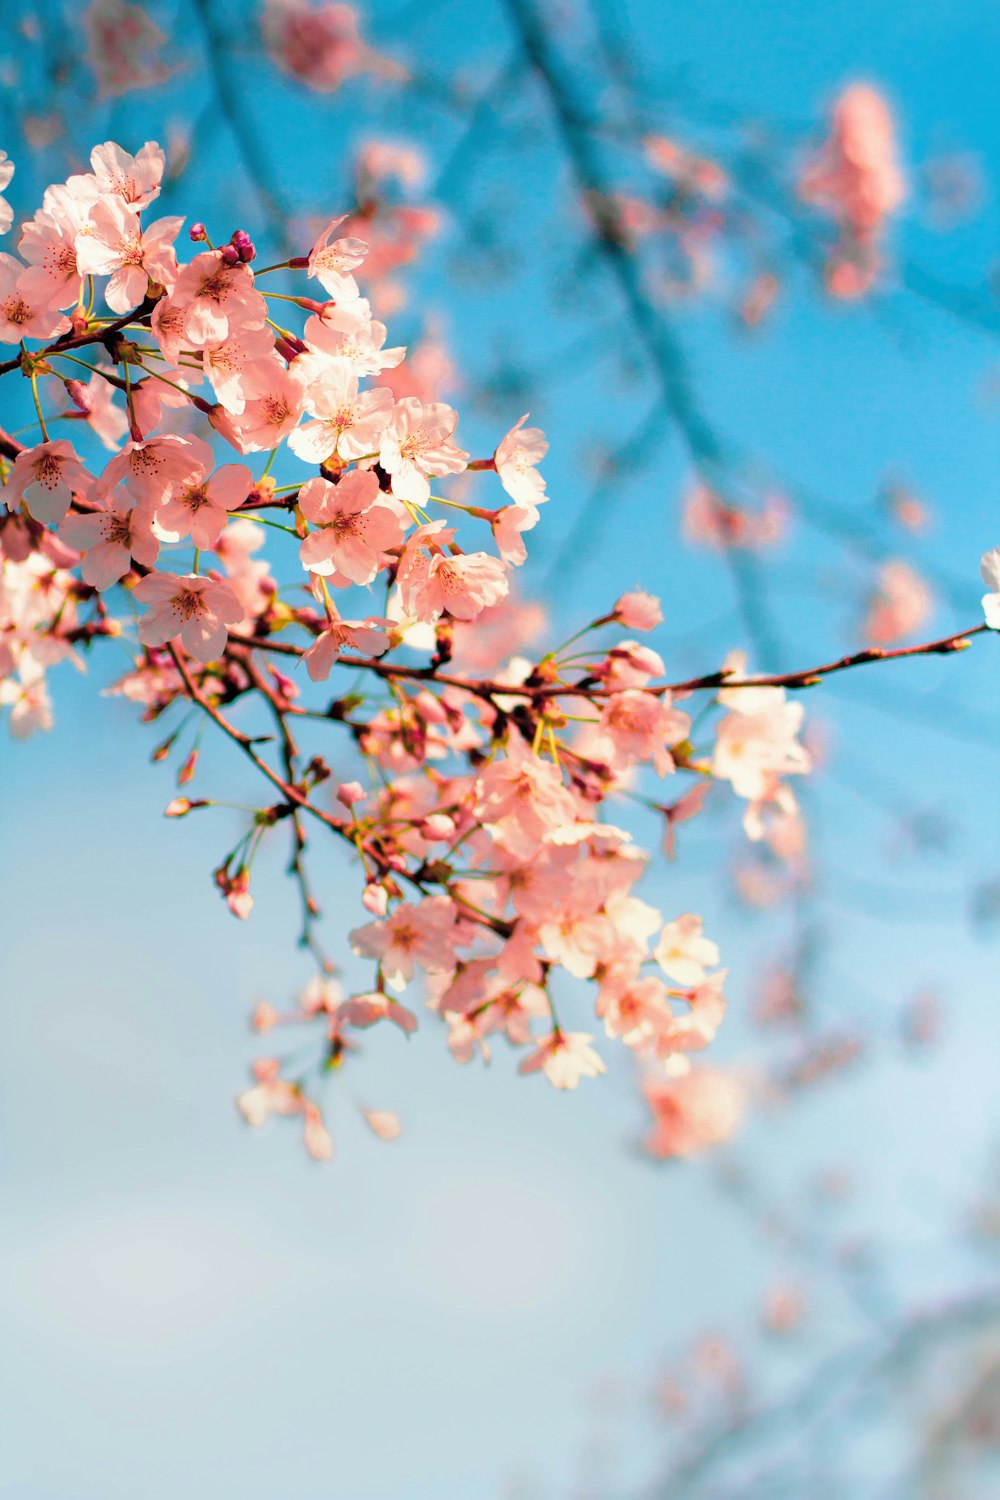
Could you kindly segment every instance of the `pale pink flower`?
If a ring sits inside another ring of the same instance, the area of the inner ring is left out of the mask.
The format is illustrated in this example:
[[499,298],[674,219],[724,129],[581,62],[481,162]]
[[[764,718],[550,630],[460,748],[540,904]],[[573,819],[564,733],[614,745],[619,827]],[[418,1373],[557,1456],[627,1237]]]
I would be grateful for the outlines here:
[[744,1091],[732,1076],[720,1070],[699,1069],[680,1071],[669,1077],[649,1077],[644,1084],[644,1094],[654,1116],[654,1126],[645,1139],[645,1150],[657,1157],[686,1156],[729,1139],[736,1131],[744,1110]]
[[401,1029],[407,1036],[417,1029],[417,1020],[413,1012],[386,995],[376,991],[352,997],[342,1002],[337,1008],[337,1023],[348,1024],[359,1029],[366,1029],[382,1021],[390,1021]]
[[137,211],[146,208],[159,194],[166,163],[165,153],[156,142],[147,142],[134,157],[116,143],[108,141],[93,148],[90,159],[97,189],[101,194],[117,196],[127,206]]
[[[212,386],[217,399],[227,411],[237,416],[245,412],[248,374],[261,362],[266,360],[274,352],[274,338],[266,324],[248,327],[238,324],[222,342],[205,347],[202,352],[203,369]],[[168,340],[173,348],[170,327],[166,331],[166,341],[163,336],[162,317],[159,326],[154,312],[153,325],[165,353]],[[183,324],[185,314],[175,309],[175,317]]]
[[528,418],[526,413],[505,436],[495,451],[494,463],[504,489],[519,505],[538,506],[545,498],[545,482],[536,467],[546,455],[549,445],[541,429],[523,427]]
[[1000,630],[1000,548],[996,548],[984,554],[981,560],[981,576],[990,591],[983,598],[982,603],[987,624],[991,629]]
[[157,507],[156,519],[167,540],[175,541],[189,535],[198,549],[214,548],[227,522],[229,514],[246,500],[254,485],[253,475],[245,465],[229,464],[221,467],[208,477],[203,471],[193,473],[171,490],[166,499]]
[[370,617],[361,623],[338,619],[330,621],[328,626],[305,653],[302,659],[312,681],[324,681],[343,650],[349,648],[367,656],[379,656],[389,649],[391,641],[387,631],[392,628],[392,621],[378,617]]
[[89,232],[78,234],[76,244],[78,270],[84,275],[111,276],[104,294],[108,306],[117,313],[125,313],[143,301],[150,281],[170,288],[177,277],[177,262],[173,244],[183,223],[182,217],[161,218],[145,229],[136,214],[119,196],[100,199],[93,207]]
[[318,1106],[313,1101],[304,1101],[303,1107],[304,1127],[304,1142],[307,1152],[314,1160],[325,1161],[332,1159],[335,1150],[333,1141],[324,1123]]
[[659,776],[667,775],[675,769],[668,747],[686,740],[692,723],[687,715],[673,708],[669,691],[658,696],[640,689],[629,689],[611,695],[605,702],[593,742],[598,750],[606,745],[611,748],[612,760],[626,767],[637,761],[651,760]]
[[[0,192],[6,189],[11,181],[15,171],[14,163],[10,161],[6,151],[0,151]],[[8,232],[13,224],[13,211],[5,198],[0,197],[0,234]]]
[[262,20],[262,30],[266,48],[279,68],[319,93],[335,91],[345,79],[360,72],[375,72],[386,77],[405,78],[405,71],[371,49],[360,36],[358,14],[352,5],[336,0],[266,0]]
[[224,422],[217,420],[212,423],[243,453],[273,449],[290,436],[303,412],[304,381],[295,364],[288,368],[275,356],[262,364],[252,365],[247,371],[244,388],[246,400],[243,413]]
[[276,587],[266,560],[255,560],[253,556],[264,544],[264,530],[248,518],[240,518],[230,522],[214,546],[216,554],[223,564],[228,580],[244,610],[244,621],[250,622],[264,612],[275,595]]
[[329,224],[313,245],[308,258],[308,275],[319,280],[330,298],[339,301],[357,297],[359,293],[357,282],[351,273],[362,264],[368,251],[367,243],[357,238],[349,237],[332,240],[333,231],[345,220],[346,215],[341,215]]
[[96,75],[102,97],[118,95],[164,81],[169,71],[155,56],[166,40],[166,36],[149,16],[147,6],[130,3],[126,0],[93,0],[82,14],[89,46],[85,59]]
[[450,407],[441,403],[424,404],[414,398],[405,398],[397,403],[381,442],[379,463],[392,476],[393,492],[401,499],[422,506],[430,495],[430,478],[463,471],[467,467],[468,455],[451,441],[458,420],[457,413]]
[[703,920],[696,915],[688,913],[664,925],[653,955],[665,973],[680,986],[689,988],[702,984],[706,977],[706,969],[719,963],[719,951],[717,945],[703,936]]
[[147,505],[137,505],[119,494],[109,493],[98,501],[102,508],[101,513],[70,516],[62,525],[60,534],[73,546],[84,554],[81,571],[84,581],[99,590],[106,590],[130,571],[133,557],[142,567],[152,568],[157,560],[160,544],[153,532],[153,512]]
[[388,1141],[397,1139],[401,1133],[401,1125],[398,1117],[394,1112],[386,1110],[372,1110],[364,1109],[362,1113],[363,1118],[375,1135],[381,1140]]
[[863,636],[870,645],[887,646],[918,630],[925,624],[933,609],[933,596],[927,583],[911,565],[901,560],[890,560],[879,568],[876,588],[869,602],[863,625]]
[[223,260],[219,251],[202,252],[179,271],[168,304],[183,313],[184,332],[192,347],[199,348],[221,342],[237,329],[264,326],[267,316],[267,303],[254,288],[252,271],[244,264],[229,266]]
[[370,305],[366,299],[359,298],[355,302],[326,304],[320,315],[313,315],[306,321],[303,337],[310,349],[320,356],[343,359],[353,366],[359,376],[372,376],[399,365],[406,354],[405,347],[384,348],[387,331],[385,324],[372,318]]
[[616,619],[629,630],[650,631],[663,621],[663,615],[659,599],[650,594],[639,591],[623,594],[617,602],[613,612]]
[[94,480],[79,460],[72,445],[64,440],[45,442],[21,451],[15,459],[5,487],[0,493],[12,512],[23,501],[32,516],[45,525],[56,525],[65,518],[75,492],[89,498]]
[[356,929],[349,935],[354,953],[378,959],[385,979],[394,990],[401,991],[413,977],[417,965],[431,972],[446,970],[453,966],[456,911],[454,904],[448,896],[427,897],[416,905],[401,903],[389,918]]
[[0,681],[0,706],[10,707],[9,730],[14,739],[27,739],[38,730],[47,731],[52,728],[53,716],[42,666],[32,657],[26,654],[21,659],[16,677],[9,676]]
[[557,1089],[573,1089],[583,1077],[595,1077],[607,1071],[604,1062],[591,1046],[592,1036],[585,1033],[568,1033],[556,1029],[538,1043],[534,1051],[522,1060],[518,1070],[522,1075],[541,1070]]
[[729,780],[737,795],[752,801],[773,795],[775,778],[785,775],[807,773],[810,768],[810,757],[797,738],[804,716],[803,704],[786,701],[784,688],[758,687],[741,689],[723,689],[717,697],[730,710],[719,724],[712,762],[712,774],[717,778]]
[[78,265],[76,238],[81,232],[88,232],[92,204],[71,192],[66,186],[54,185],[45,190],[42,209],[30,220],[23,224],[18,248],[28,267],[19,279],[19,288],[28,301],[51,307],[67,308],[78,301],[82,288],[82,274]]
[[[509,582],[503,562],[482,552],[454,555],[443,553],[439,544],[449,541],[454,532],[440,530],[441,522],[417,529],[408,540],[400,561],[397,577],[405,610],[424,622],[433,622],[446,612],[454,619],[468,621],[507,595]],[[438,549],[430,557],[422,548],[428,540]]]
[[503,507],[494,513],[491,525],[495,542],[502,561],[510,566],[520,566],[526,560],[527,551],[522,534],[534,528],[539,519],[539,513],[533,505],[516,504]]
[[356,460],[378,452],[380,441],[393,408],[393,395],[387,388],[379,387],[359,393],[357,371],[347,359],[334,358],[325,362],[316,378],[306,387],[305,408],[315,420],[305,422],[292,433],[289,439],[289,448],[308,463],[324,463],[333,453],[346,461]]
[[211,463],[211,449],[199,439],[166,434],[141,441],[129,441],[121,452],[109,461],[99,482],[99,490],[102,494],[121,481],[136,500],[156,506],[165,502],[172,490],[186,480],[203,472]]
[[373,580],[386,559],[387,549],[399,547],[403,541],[403,526],[396,511],[380,501],[381,492],[377,476],[371,470],[351,470],[333,484],[320,477],[308,481],[299,491],[298,504],[304,516],[317,527],[300,544],[300,558],[304,567],[316,574],[365,586]]
[[69,320],[58,311],[33,298],[20,284],[26,269],[19,260],[7,254],[0,254],[0,343],[17,344],[24,339],[50,339],[70,330]]
[[199,575],[178,576],[157,571],[142,579],[132,593],[139,602],[151,606],[139,623],[139,639],[148,646],[158,646],[178,637],[189,654],[204,665],[216,660],[224,651],[228,636],[227,625],[236,625],[243,617],[243,609],[231,587],[227,583]]
[[574,821],[575,805],[572,795],[563,784],[560,772],[553,763],[535,756],[519,735],[512,733],[508,740],[506,756],[496,758],[481,771],[477,784],[476,815],[486,823],[499,824],[520,834],[530,846],[542,843],[549,834]]

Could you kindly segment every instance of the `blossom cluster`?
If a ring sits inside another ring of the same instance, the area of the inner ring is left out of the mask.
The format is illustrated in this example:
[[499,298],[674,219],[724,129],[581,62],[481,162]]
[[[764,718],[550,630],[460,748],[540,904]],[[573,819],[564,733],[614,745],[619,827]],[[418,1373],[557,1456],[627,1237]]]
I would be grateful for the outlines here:
[[[252,913],[252,863],[263,841],[289,832],[306,947],[317,969],[293,1010],[257,1007],[256,1030],[297,1023],[320,1029],[319,1079],[357,1052],[360,1032],[418,1025],[417,986],[458,1062],[487,1057],[500,1039],[559,1090],[605,1072],[596,1027],[634,1059],[655,1123],[646,1144],[657,1155],[681,1155],[727,1136],[740,1114],[741,1090],[725,1071],[691,1072],[691,1057],[711,1044],[726,1013],[726,970],[697,913],[663,914],[636,892],[649,862],[630,831],[605,814],[609,802],[651,811],[673,856],[679,825],[698,815],[712,783],[742,799],[746,836],[794,862],[805,839],[791,780],[809,771],[800,706],[779,682],[749,678],[737,657],[699,679],[670,684],[662,655],[642,640],[664,617],[654,596],[630,591],[561,645],[537,649],[538,612],[516,599],[515,578],[546,499],[544,434],[523,417],[481,459],[462,446],[456,409],[391,384],[405,359],[359,286],[370,247],[336,218],[302,255],[255,273],[256,245],[243,229],[216,247],[205,227],[176,217],[152,217],[163,182],[165,155],[154,142],[132,155],[110,141],[92,151],[91,170],[52,186],[0,265],[0,341],[18,350],[0,369],[29,386],[40,440],[29,444],[0,432],[0,695],[15,735],[51,725],[45,672],[109,635],[135,640],[135,663],[115,687],[150,719],[176,718],[155,759],[181,751],[192,705],[246,757],[266,791],[244,834],[213,871],[216,885],[237,918]],[[354,956],[338,978],[317,937],[318,901],[306,863],[311,838],[334,839],[357,872],[358,910],[347,940]],[[280,1058],[264,1058],[240,1107],[254,1125],[273,1113],[302,1119],[308,1151],[325,1159],[333,1146],[306,1075],[289,1077]],[[198,748],[185,754],[168,814],[179,819],[215,804],[193,794]],[[302,750],[305,733],[341,736],[335,767],[326,740]],[[271,474],[279,453],[298,477],[279,486]],[[82,428],[80,447],[48,430],[57,423]],[[368,1124],[391,1139],[393,1117],[377,1111]],[[270,735],[242,726],[262,713]],[[695,719],[684,700],[708,693]],[[269,533],[280,569],[262,550]],[[676,781],[676,795],[646,793]]]

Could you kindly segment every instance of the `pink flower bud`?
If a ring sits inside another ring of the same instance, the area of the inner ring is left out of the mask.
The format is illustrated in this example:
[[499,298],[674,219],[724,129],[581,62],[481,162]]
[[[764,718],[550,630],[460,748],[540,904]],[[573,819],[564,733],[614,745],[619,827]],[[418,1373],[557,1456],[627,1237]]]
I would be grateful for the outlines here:
[[635,591],[621,596],[614,608],[614,617],[628,629],[647,631],[652,629],[664,620],[659,600],[655,596],[639,591]]
[[362,903],[368,911],[378,918],[384,916],[388,908],[388,897],[385,888],[380,884],[374,882],[367,885],[362,896]]
[[198,221],[191,225],[189,229],[189,237],[191,241],[196,243],[205,241],[207,237],[206,227],[202,222]]
[[432,841],[443,841],[452,837],[456,831],[454,820],[446,814],[439,813],[429,815],[422,820],[419,826],[419,830],[424,837]]
[[367,795],[358,781],[340,783],[337,789],[337,799],[347,807],[352,807],[357,803],[364,800]]

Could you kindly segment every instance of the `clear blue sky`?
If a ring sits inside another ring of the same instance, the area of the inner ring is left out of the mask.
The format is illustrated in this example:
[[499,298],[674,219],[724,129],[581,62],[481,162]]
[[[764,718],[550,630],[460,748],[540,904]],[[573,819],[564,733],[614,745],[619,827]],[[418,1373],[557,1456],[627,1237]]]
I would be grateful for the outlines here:
[[[283,1002],[309,974],[292,945],[294,906],[273,859],[250,923],[236,924],[212,891],[207,873],[224,845],[220,822],[164,823],[170,773],[147,763],[153,739],[120,701],[97,696],[118,661],[56,679],[57,730],[20,748],[0,739],[0,998],[0,1171],[0,1495],[16,1500],[148,1500],[238,1494],[242,1500],[478,1500],[565,1495],[584,1458],[597,1382],[611,1375],[641,1419],[644,1380],[696,1330],[750,1325],[776,1261],[699,1165],[655,1169],[633,1151],[641,1117],[625,1068],[569,1097],[517,1078],[502,1049],[488,1071],[453,1066],[433,1026],[411,1041],[377,1035],[324,1101],[340,1155],[328,1171],[306,1161],[290,1129],[252,1138],[230,1103],[256,1047],[245,1020],[256,998]],[[845,1164],[861,1174],[849,1225],[885,1238],[906,1287],[929,1292],[961,1267],[941,1250],[940,1227],[973,1184],[996,1130],[996,950],[971,937],[962,921],[970,879],[996,873],[997,660],[989,639],[962,660],[902,667],[889,681],[858,678],[807,702],[831,728],[836,760],[814,811],[823,852],[838,873],[826,917],[836,953],[820,993],[828,1014],[883,1017],[918,984],[941,983],[950,1003],[945,1044],[920,1067],[884,1061],[782,1114],[761,1114],[738,1149],[775,1193],[791,1193],[817,1165]],[[994,344],[900,294],[873,311],[825,307],[802,286],[760,339],[735,341],[718,310],[684,316],[681,327],[706,404],[723,431],[832,503],[865,512],[886,469],[899,468],[930,501],[938,519],[921,555],[968,581],[974,620],[979,552],[1000,542]],[[986,1],[827,5],[635,2],[619,8],[654,78],[776,119],[808,121],[847,78],[869,76],[896,100],[913,159],[944,143],[977,152],[987,181],[1000,181],[996,88],[1000,12]],[[559,620],[576,623],[636,582],[664,595],[664,646],[679,669],[710,666],[742,637],[719,562],[682,551],[675,521],[686,465],[669,437],[653,473],[621,488],[549,602]],[[525,262],[509,282],[461,276],[458,226],[414,280],[415,300],[441,310],[453,349],[474,372],[499,347],[540,368],[576,337],[579,310],[553,312],[542,291],[562,242],[551,226],[559,160],[541,147],[514,173],[486,165],[499,227],[521,242]],[[248,61],[245,80],[270,159],[294,203],[340,210],[346,145],[369,133],[417,128],[435,162],[445,160],[457,129],[451,116],[352,87],[317,107]],[[587,494],[585,450],[595,431],[618,441],[641,414],[641,387],[622,385],[594,355],[547,381],[534,411],[552,440],[536,585]],[[802,526],[775,571],[783,654],[797,666],[849,637],[865,576],[824,538]],[[758,927],[729,904],[716,876],[720,833],[717,825],[692,840],[691,862],[651,876],[647,899],[704,911],[733,971],[732,1016],[718,1056],[739,1057],[755,958],[782,950],[782,924]],[[450,2],[390,25],[399,5],[373,5],[367,29],[384,50],[413,55],[436,74],[499,66],[512,47],[499,10]],[[944,802],[959,831],[953,852],[882,868],[886,821],[855,789],[874,770],[903,802]],[[186,199],[163,207],[235,226],[254,212],[223,122],[202,120]],[[171,86],[93,116],[93,139],[166,140],[171,122],[196,113],[201,91],[193,21],[181,10],[190,69]],[[981,277],[997,242],[994,203],[947,241],[909,218],[900,230],[902,253],[959,285]],[[403,1140],[381,1146],[358,1121],[354,1103],[400,1110]],[[358,920],[353,895],[331,864],[326,891],[330,935]],[[462,416],[471,446],[482,452],[522,411],[515,398],[500,416]],[[639,1419],[637,1448],[616,1472],[633,1481],[652,1473],[659,1442]],[[223,748],[208,747],[201,786],[249,784]],[[10,134],[0,142],[19,162],[14,205],[29,208],[33,168]],[[853,1315],[829,1292],[824,1332],[847,1333]]]

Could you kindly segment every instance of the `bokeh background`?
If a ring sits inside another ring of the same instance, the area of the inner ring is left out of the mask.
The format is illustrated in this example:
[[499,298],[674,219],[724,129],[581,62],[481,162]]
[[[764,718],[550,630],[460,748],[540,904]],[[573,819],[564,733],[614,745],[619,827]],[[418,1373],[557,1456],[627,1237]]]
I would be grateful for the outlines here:
[[[968,1296],[988,1296],[960,1343],[961,1372],[992,1368],[996,1272],[988,1233],[997,1104],[998,660],[989,638],[962,657],[855,673],[806,696],[829,753],[807,802],[816,880],[764,914],[734,899],[738,814],[695,825],[678,864],[653,869],[641,894],[669,909],[701,911],[731,970],[731,1010],[715,1054],[756,1078],[781,1054],[790,1069],[828,1043],[857,1046],[858,1061],[783,1094],[760,1090],[738,1140],[703,1161],[655,1165],[638,1151],[642,1115],[625,1065],[565,1096],[515,1074],[505,1049],[487,1067],[454,1065],[433,1019],[412,1039],[378,1035],[322,1100],[339,1152],[329,1169],[307,1161],[290,1129],[251,1136],[231,1103],[259,1046],[247,1024],[255,1000],[285,1004],[310,976],[276,854],[256,868],[253,917],[235,924],[207,876],[237,822],[161,819],[174,784],[128,704],[100,692],[128,665],[124,644],[58,679],[54,733],[0,746],[0,994],[3,998],[0,1493],[15,1500],[165,1500],[178,1494],[427,1500],[637,1494],[993,1494],[983,1437],[937,1492],[921,1467],[921,1443],[960,1384],[949,1367],[904,1351],[861,1403],[843,1399],[838,1370]],[[244,224],[265,249],[308,245],[308,224],[351,207],[351,161],[370,138],[415,144],[428,166],[414,200],[436,206],[440,229],[400,278],[406,302],[387,316],[392,343],[437,339],[451,358],[466,447],[486,453],[526,408],[550,436],[547,506],[521,583],[566,634],[635,584],[662,595],[666,621],[656,641],[677,673],[714,668],[729,647],[749,649],[755,666],[802,667],[855,646],[878,556],[905,555],[930,577],[936,600],[926,636],[977,622],[979,553],[997,544],[997,332],[990,282],[998,229],[1000,13],[984,0],[797,7],[779,3],[567,4],[539,12],[576,89],[610,120],[617,90],[631,90],[651,121],[707,152],[782,161],[820,134],[830,99],[851,79],[874,81],[893,103],[912,195],[895,224],[885,280],[857,305],[827,297],[815,267],[788,252],[775,314],[752,334],[733,323],[740,270],[721,254],[704,296],[658,306],[701,414],[739,457],[740,481],[787,493],[795,516],[788,540],[740,582],[721,555],[684,545],[678,516],[692,470],[616,286],[591,239],[547,95],[529,69],[509,10],[493,3],[369,4],[360,18],[371,45],[409,70],[410,82],[366,75],[321,95],[279,72],[261,44],[259,8],[216,1],[139,7],[163,30],[164,80],[102,100],[77,9],[3,4],[1,143],[18,165],[9,196],[20,215],[101,140],[160,141],[186,162],[157,205],[228,232]],[[809,941],[806,1015],[792,1040],[753,1023],[761,977]],[[676,1432],[662,1372],[689,1368],[694,1349],[699,1381],[725,1387],[729,1359],[746,1371],[739,1400]],[[760,1441],[736,1437],[722,1477],[670,1479],[684,1455],[761,1401],[780,1414]],[[920,193],[922,163],[958,158],[977,183],[972,209],[943,232]],[[896,537],[877,500],[888,476],[912,485],[934,517],[925,535]],[[362,914],[334,859],[321,866],[330,947]],[[244,770],[206,735],[198,784],[241,798]],[[774,1290],[801,1293],[806,1315],[784,1338],[760,1331]],[[357,1106],[398,1109],[403,1137],[383,1145],[365,1131]],[[914,997],[935,994],[941,1023],[933,1044],[912,1041]],[[638,170],[610,133],[600,161],[623,189]]]

